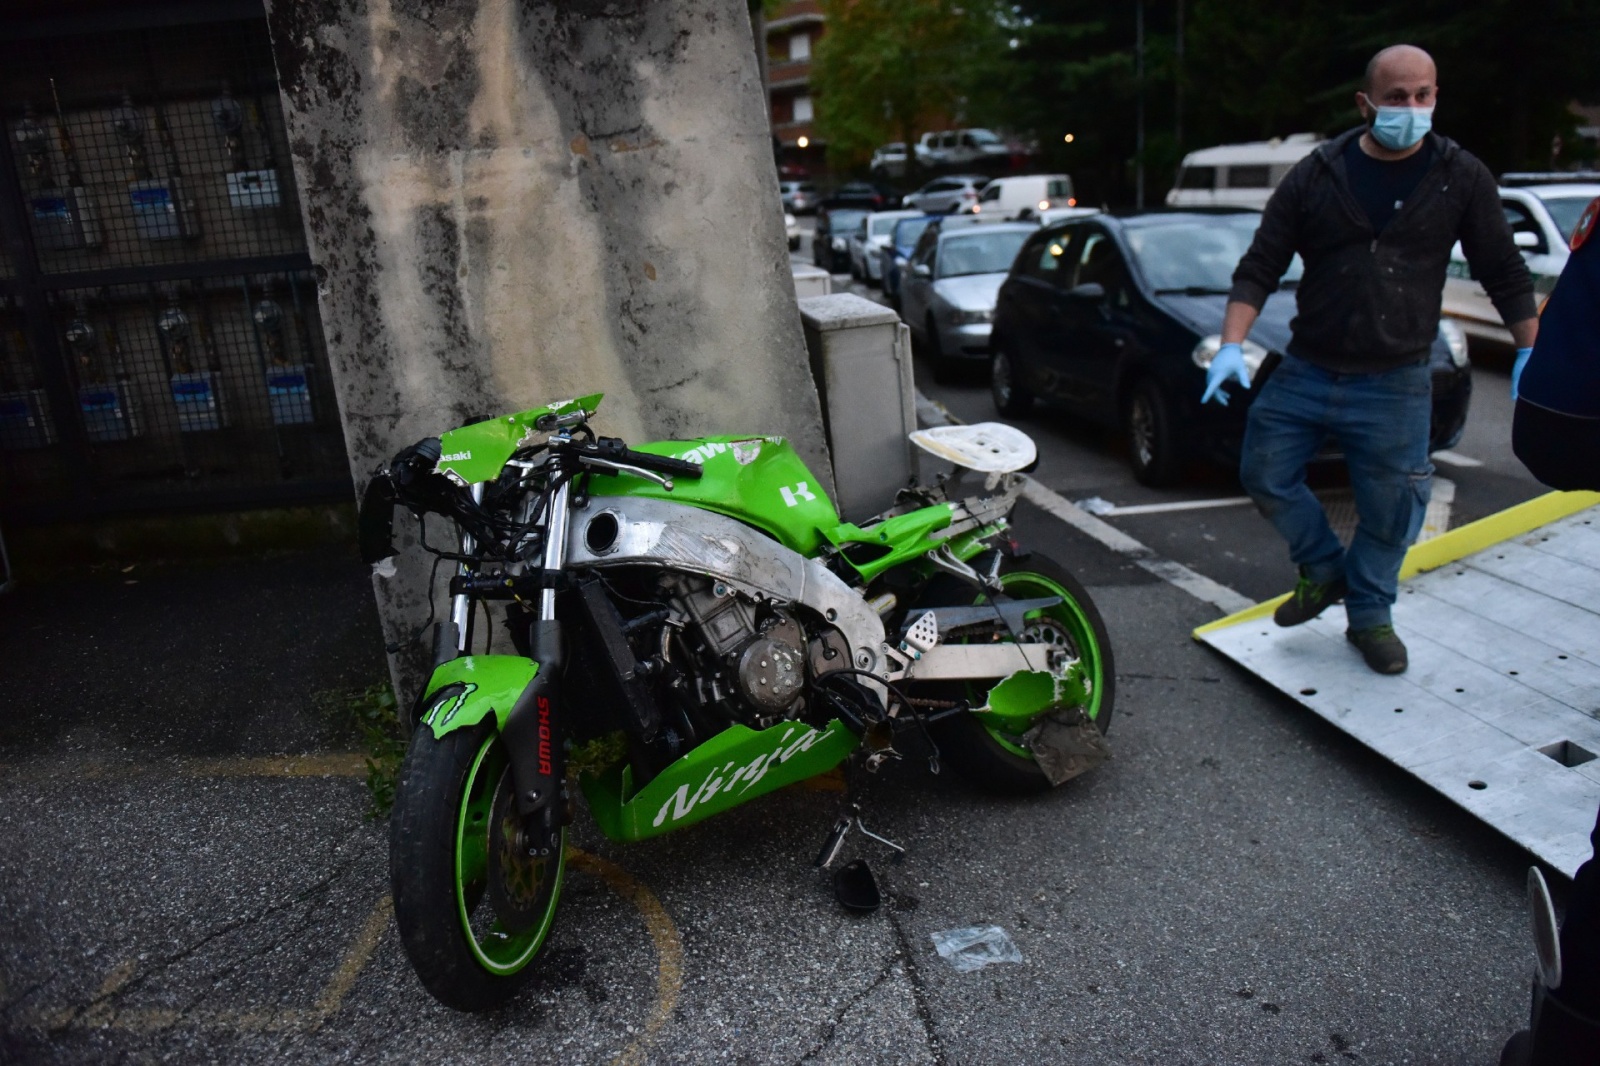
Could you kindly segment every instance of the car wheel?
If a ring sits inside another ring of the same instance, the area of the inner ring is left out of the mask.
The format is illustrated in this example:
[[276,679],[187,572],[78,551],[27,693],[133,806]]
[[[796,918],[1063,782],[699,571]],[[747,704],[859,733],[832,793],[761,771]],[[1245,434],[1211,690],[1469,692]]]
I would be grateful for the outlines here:
[[1157,383],[1148,377],[1135,383],[1124,406],[1124,425],[1135,479],[1143,485],[1154,487],[1170,486],[1179,480],[1183,465],[1169,401]]
[[992,400],[997,411],[1002,417],[1015,418],[1026,415],[1033,406],[1034,396],[1023,383],[1020,366],[1005,344],[995,345],[990,368],[990,387]]

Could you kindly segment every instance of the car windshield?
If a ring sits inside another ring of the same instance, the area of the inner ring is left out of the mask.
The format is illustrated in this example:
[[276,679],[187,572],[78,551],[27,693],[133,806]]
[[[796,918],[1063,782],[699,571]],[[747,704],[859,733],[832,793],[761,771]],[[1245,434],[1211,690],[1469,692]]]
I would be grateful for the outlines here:
[[1028,230],[982,233],[967,233],[947,239],[940,244],[937,258],[939,278],[1005,272],[1009,270],[1022,243],[1032,234]]
[[1583,211],[1594,197],[1584,196],[1548,197],[1540,196],[1555,225],[1565,241],[1570,245],[1571,238]]
[[898,219],[892,217],[875,217],[870,222],[872,236],[887,236],[893,233]]
[[972,141],[976,144],[996,144],[1000,143],[999,138],[991,131],[984,129],[971,129],[968,132]]
[[925,217],[900,221],[895,225],[893,242],[898,246],[907,247],[915,244],[932,220],[931,218]]
[[863,210],[835,209],[828,213],[828,222],[830,230],[838,235],[857,228],[869,212]]
[[[1260,223],[1260,215],[1252,213],[1204,218],[1175,219],[1164,223],[1127,227],[1126,238],[1134,256],[1153,289],[1158,292],[1225,293],[1231,288],[1232,276]],[[1297,283],[1303,271],[1303,262],[1296,255],[1282,281],[1289,284]]]

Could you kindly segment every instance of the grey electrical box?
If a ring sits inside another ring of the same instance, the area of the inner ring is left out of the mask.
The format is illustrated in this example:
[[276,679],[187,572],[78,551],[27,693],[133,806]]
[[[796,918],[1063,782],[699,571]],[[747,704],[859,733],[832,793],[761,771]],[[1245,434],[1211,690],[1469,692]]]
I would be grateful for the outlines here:
[[33,389],[0,393],[0,449],[19,450],[46,447],[55,442],[55,431],[48,414],[47,402],[43,390]]
[[278,425],[309,424],[315,421],[309,386],[309,368],[304,365],[270,367],[266,374],[269,404],[274,423]]
[[181,181],[176,178],[161,178],[134,182],[128,184],[129,198],[133,212],[136,230],[141,238],[152,241],[191,238],[199,235],[198,225],[184,199]]
[[100,229],[88,191],[81,186],[37,191],[28,198],[35,240],[42,248],[55,251],[97,248],[101,242]]
[[231,172],[226,175],[227,192],[230,204],[235,210],[253,210],[275,208],[280,205],[280,196],[277,171],[268,169],[263,170]]
[[917,427],[910,335],[895,312],[853,294],[836,294],[798,300],[805,337],[833,464],[836,501],[841,518],[858,523],[891,507],[896,492],[907,485],[916,471],[914,452],[908,437]]
[[219,429],[228,426],[227,412],[220,387],[219,375],[212,371],[186,373],[174,373],[170,379],[170,389],[177,410],[180,432],[193,432]]
[[79,391],[79,403],[87,434],[92,441],[100,442],[123,441],[138,437],[142,431],[135,397],[131,394],[127,382],[84,386]]

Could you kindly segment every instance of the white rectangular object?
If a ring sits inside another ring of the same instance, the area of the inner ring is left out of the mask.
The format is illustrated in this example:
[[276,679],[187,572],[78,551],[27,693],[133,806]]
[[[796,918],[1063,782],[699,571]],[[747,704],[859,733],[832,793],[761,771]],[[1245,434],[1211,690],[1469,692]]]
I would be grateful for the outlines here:
[[1600,509],[1589,508],[1404,581],[1393,618],[1410,651],[1410,669],[1399,676],[1372,673],[1344,637],[1345,619],[1339,607],[1300,627],[1280,628],[1266,615],[1198,632],[1201,639],[1571,877],[1591,851],[1589,836],[1600,800],[1600,695],[1600,598],[1589,593],[1600,589]]

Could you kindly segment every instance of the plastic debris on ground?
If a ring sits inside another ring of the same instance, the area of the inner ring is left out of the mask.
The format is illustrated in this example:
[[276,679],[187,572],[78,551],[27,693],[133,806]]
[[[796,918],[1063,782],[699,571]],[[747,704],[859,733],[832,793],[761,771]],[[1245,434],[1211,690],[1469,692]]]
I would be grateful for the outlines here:
[[1104,515],[1115,511],[1116,505],[1103,498],[1095,496],[1077,502],[1077,506],[1088,513],[1094,515]]
[[1007,933],[998,925],[964,927],[930,934],[937,953],[959,972],[972,972],[994,963],[1021,963],[1025,958]]

